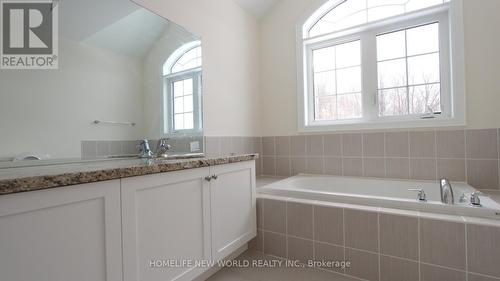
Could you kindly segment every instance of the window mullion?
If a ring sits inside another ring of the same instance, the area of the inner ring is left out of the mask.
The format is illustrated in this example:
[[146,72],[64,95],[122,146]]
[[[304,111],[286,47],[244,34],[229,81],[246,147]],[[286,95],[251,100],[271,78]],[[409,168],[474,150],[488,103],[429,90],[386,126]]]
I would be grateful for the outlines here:
[[361,33],[361,53],[362,67],[363,107],[363,119],[368,120],[375,120],[378,116],[378,108],[377,95],[378,97],[377,86],[378,82],[377,75],[376,48],[376,38],[374,34],[370,32]]

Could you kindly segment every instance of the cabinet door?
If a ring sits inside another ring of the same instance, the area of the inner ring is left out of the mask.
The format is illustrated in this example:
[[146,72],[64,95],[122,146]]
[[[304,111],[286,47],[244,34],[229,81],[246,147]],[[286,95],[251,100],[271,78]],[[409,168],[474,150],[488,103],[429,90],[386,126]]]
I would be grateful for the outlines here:
[[193,261],[210,259],[210,206],[209,185],[205,178],[210,173],[208,168],[197,169],[131,178],[122,180],[122,207],[123,229],[124,281],[146,281],[191,280],[207,268],[191,266],[171,266],[161,265],[162,261]]
[[0,279],[11,281],[117,281],[122,280],[121,241],[120,181],[113,181],[67,187],[0,196]]
[[212,231],[212,255],[214,259],[222,259],[244,245],[256,235],[255,165],[255,161],[237,163],[212,167],[210,173],[216,175],[216,179],[212,179],[210,187],[211,191],[211,209]]

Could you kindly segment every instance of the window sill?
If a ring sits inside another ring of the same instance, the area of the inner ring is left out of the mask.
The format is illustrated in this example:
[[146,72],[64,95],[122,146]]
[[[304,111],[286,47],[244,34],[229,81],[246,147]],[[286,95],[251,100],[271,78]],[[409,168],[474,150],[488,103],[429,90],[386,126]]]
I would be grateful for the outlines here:
[[400,120],[398,121],[393,120],[389,121],[388,120],[378,121],[352,120],[339,123],[321,124],[317,124],[305,126],[300,126],[298,131],[299,133],[318,132],[333,132],[344,131],[367,130],[394,129],[423,128],[448,127],[462,127],[466,125],[465,119],[461,118],[437,118],[433,119]]

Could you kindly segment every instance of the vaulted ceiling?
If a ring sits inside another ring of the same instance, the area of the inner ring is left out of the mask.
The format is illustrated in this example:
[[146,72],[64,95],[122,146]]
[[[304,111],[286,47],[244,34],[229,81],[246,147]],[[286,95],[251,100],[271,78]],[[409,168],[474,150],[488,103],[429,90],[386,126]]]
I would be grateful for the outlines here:
[[250,13],[254,15],[259,18],[261,18],[273,7],[275,3],[279,1],[280,0],[234,0],[235,2]]

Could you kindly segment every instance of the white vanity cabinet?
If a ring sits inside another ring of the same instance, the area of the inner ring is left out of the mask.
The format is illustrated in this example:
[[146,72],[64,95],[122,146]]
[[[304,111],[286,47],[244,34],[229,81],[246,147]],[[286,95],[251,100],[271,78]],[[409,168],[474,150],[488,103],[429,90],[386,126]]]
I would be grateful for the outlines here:
[[123,251],[124,257],[124,281],[148,281],[191,280],[202,272],[202,268],[179,266],[151,266],[149,262],[176,260],[202,260],[211,258],[210,237],[210,191],[209,182],[204,179],[209,175],[209,168],[196,169],[130,178],[122,180]]
[[117,281],[122,280],[122,263],[120,189],[120,180],[104,182],[0,196],[0,280],[13,281]]
[[[255,186],[255,161],[237,163],[183,171],[123,179],[122,188],[123,245],[124,265],[124,281],[191,280],[207,270],[207,267],[188,266],[182,262],[196,262],[222,259],[244,245],[256,235]],[[161,265],[165,262],[176,261],[180,264]]]
[[211,202],[212,247],[212,257],[217,260],[224,258],[245,244],[254,237],[256,236],[256,202],[255,175],[254,162],[242,162],[238,163],[211,167],[212,178],[210,186]]
[[197,262],[208,262],[224,258],[243,246],[256,235],[255,178],[255,160],[223,165],[141,176],[88,184],[0,196],[0,281],[145,281],[192,280],[208,270],[210,266],[195,266]]

